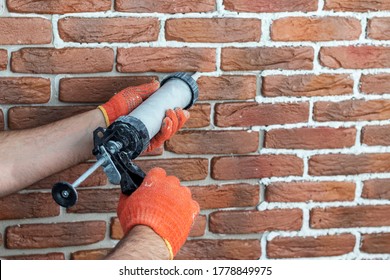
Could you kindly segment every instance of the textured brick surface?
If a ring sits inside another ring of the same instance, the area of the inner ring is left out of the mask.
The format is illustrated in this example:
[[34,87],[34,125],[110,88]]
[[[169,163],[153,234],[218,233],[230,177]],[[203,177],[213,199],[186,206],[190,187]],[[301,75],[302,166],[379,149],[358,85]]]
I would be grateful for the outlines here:
[[4,128],[4,115],[2,110],[0,108],[0,130],[1,132]]
[[[372,18],[372,19],[368,21],[368,31],[367,29],[368,37],[370,38],[378,40],[389,40],[390,38],[390,19],[388,18],[382,18],[378,17],[380,18]],[[389,7],[390,9],[390,4]]]
[[373,227],[390,226],[390,218],[388,214],[390,207],[386,206],[377,205],[375,206],[367,206],[345,207],[316,208],[312,209],[310,215],[310,227],[317,229],[324,228],[342,228],[365,227]]
[[288,18],[277,19],[272,23],[271,34],[271,39],[275,41],[322,41],[345,40],[355,40],[359,38],[361,31],[361,25],[359,20],[353,18],[335,17],[321,17],[317,18],[313,17],[286,17]]
[[336,102],[316,102],[314,105],[314,119],[318,121],[360,121],[381,120],[385,120],[389,119],[390,115],[390,102],[387,100],[346,100],[348,101]]
[[139,166],[147,173],[151,169],[154,167],[160,167],[166,170],[168,175],[173,175],[184,181],[195,180],[202,180],[206,178],[208,171],[208,160],[204,158],[185,158],[181,159],[170,159],[148,160],[140,160],[136,161]]
[[227,76],[213,77],[203,76],[198,79],[197,83],[199,87],[199,100],[240,100],[253,99],[256,95],[256,89],[257,85],[256,76],[241,76],[225,75]]
[[51,193],[29,193],[27,194],[12,194],[8,196],[0,198],[0,220],[17,219],[35,218],[57,216],[61,213],[58,205],[54,201],[52,197]]
[[71,259],[74,260],[103,260],[106,255],[113,249],[109,248],[106,248],[104,249],[100,249],[86,250],[82,250],[71,253]]
[[92,244],[105,239],[106,223],[103,221],[86,221],[84,222],[61,223],[51,224],[27,224],[8,227],[6,230],[6,247],[12,249],[22,249],[60,247]]
[[362,195],[360,195],[364,198],[371,199],[390,199],[390,180],[388,179],[374,179],[370,180],[364,181]]
[[291,231],[300,229],[302,225],[302,211],[299,209],[276,209],[278,210],[255,211],[217,211],[210,214],[210,222],[209,227],[211,232],[226,234],[244,234],[262,232],[276,230]]
[[[244,42],[259,41],[261,33],[261,21],[257,19],[246,19],[224,18],[201,19],[195,18],[193,19],[171,19],[167,20],[165,29],[167,41],[168,40],[190,42],[206,42],[215,43],[238,42]],[[242,30],[246,30],[246,32],[242,32]]]
[[390,10],[390,3],[386,0],[378,0],[374,1],[368,0],[357,1],[353,0],[325,0],[324,10],[344,11],[361,12],[373,11],[386,10]]
[[338,75],[322,74],[320,75],[298,75],[286,76],[280,75],[264,76],[262,82],[262,94],[267,97],[288,96],[309,96],[307,97],[315,96],[342,95],[353,94],[353,80],[347,75]]
[[8,57],[7,50],[1,49],[0,50],[0,71],[5,70],[6,70],[8,63]]
[[228,71],[253,70],[282,69],[291,70],[305,69],[307,70],[312,69],[313,63],[313,49],[308,47],[286,48],[267,48],[262,47],[258,48],[222,48],[222,56],[221,69]]
[[169,0],[147,0],[143,1],[133,0],[115,0],[115,9],[119,11],[132,12],[137,12],[141,13],[145,12],[150,13],[150,12],[169,13],[179,13],[202,12],[210,12],[216,10],[215,1],[211,0],[204,0],[200,1],[196,0],[177,0],[173,2]]
[[220,127],[239,126],[247,126],[264,125],[279,124],[296,123],[308,121],[309,111],[309,103],[287,103],[261,104],[250,102],[245,103],[226,103],[216,104],[215,109],[215,124]]
[[261,254],[261,248],[260,241],[252,239],[241,240],[227,239],[222,240],[202,239],[197,240],[193,240],[187,241],[178,253],[174,260],[256,260],[260,258]]
[[329,181],[319,182],[282,182],[272,183],[265,188],[265,200],[272,202],[307,202],[312,201],[319,202],[342,201],[352,201],[355,197],[355,184],[351,182],[333,182]]
[[59,33],[61,38],[65,41],[85,43],[102,42],[134,42],[157,41],[159,30],[159,21],[155,18],[124,18],[120,17],[114,18],[80,18],[70,17],[62,19],[58,22]]
[[314,175],[320,176],[331,175],[351,175],[369,173],[381,173],[390,171],[390,154],[386,153],[381,154],[377,153],[371,153],[367,154],[352,155],[344,154],[336,154],[320,155],[316,155],[310,158],[309,163],[309,174]]
[[190,115],[190,119],[185,123],[184,128],[200,128],[209,126],[210,122],[211,107],[210,104],[196,104],[191,108],[189,109]]
[[282,12],[305,11],[303,12],[313,11],[317,10],[317,1],[307,0],[296,0],[292,1],[288,0],[276,0],[271,2],[267,0],[260,0],[256,1],[246,0],[225,0],[224,3],[226,9],[228,10],[240,12],[255,12],[264,13]]
[[362,130],[362,143],[363,143],[370,146],[380,145],[378,146],[386,146],[390,145],[390,128],[389,124],[384,126],[365,126]]
[[0,78],[0,104],[17,104],[40,103],[45,103],[50,100],[51,90],[51,83],[49,79],[45,78],[22,77],[20,78]]
[[211,163],[211,177],[218,180],[230,180],[260,178],[298,175],[302,175],[303,171],[303,163],[302,159],[291,155],[255,155],[251,156],[223,157],[214,157]]
[[363,45],[361,46],[351,46],[343,47],[345,46],[335,47],[325,47],[321,48],[319,56],[321,65],[326,67],[335,69],[339,68],[352,69],[379,68],[386,68],[390,67],[390,48],[381,46],[367,46]]
[[65,260],[65,255],[62,253],[49,253],[45,254],[37,254],[21,255],[5,256],[1,257],[1,258],[9,260]]
[[[117,70],[120,72],[127,72],[131,73],[136,72],[174,72],[178,71],[193,72],[199,71],[206,72],[210,72],[215,70],[215,50],[208,48],[150,48],[139,47],[135,48],[119,48],[117,58]],[[156,63],[157,60],[160,63]]]
[[339,129],[324,127],[318,128],[306,128],[284,129],[279,129],[267,131],[265,135],[265,147],[276,149],[329,149],[349,147],[353,146],[355,144],[356,130],[349,128],[339,128]]
[[362,237],[361,251],[374,254],[389,253],[390,251],[390,234],[388,233],[377,233],[375,234],[363,234]]
[[[257,151],[259,144],[259,136],[257,132],[243,131],[186,131],[184,132],[180,132],[168,141],[166,143],[166,149],[172,152],[182,154],[243,154]],[[241,145],[244,141],[245,145]]]
[[372,94],[377,94],[390,93],[390,75],[388,74],[380,74],[376,75],[362,75],[360,82],[360,88],[363,93]]
[[271,258],[306,258],[315,257],[338,256],[353,252],[355,244],[355,236],[350,234],[343,234],[341,235],[334,235],[314,237],[277,237],[268,242],[267,249],[267,255]]
[[20,50],[12,53],[11,62],[12,71],[23,73],[45,73],[49,74],[72,73],[85,73],[108,72],[112,70],[113,66],[114,54],[112,49],[108,48],[65,48],[61,49],[47,48],[24,48]]
[[19,17],[15,18],[9,17],[0,18],[0,45],[11,45],[34,44],[47,44],[51,42],[52,38],[52,26],[50,20],[45,19],[41,18],[27,18]]
[[259,201],[260,190],[258,185],[242,184],[229,184],[225,185],[217,185],[199,186],[195,186],[189,187],[192,193],[193,199],[197,201],[201,209],[211,209],[222,208],[239,207],[243,207],[256,206]]
[[106,11],[110,10],[111,6],[111,0],[88,0],[80,2],[79,0],[58,0],[53,2],[52,0],[41,0],[37,1],[25,0],[7,0],[7,7],[10,12],[31,13],[54,14],[68,13],[83,12],[91,12]]

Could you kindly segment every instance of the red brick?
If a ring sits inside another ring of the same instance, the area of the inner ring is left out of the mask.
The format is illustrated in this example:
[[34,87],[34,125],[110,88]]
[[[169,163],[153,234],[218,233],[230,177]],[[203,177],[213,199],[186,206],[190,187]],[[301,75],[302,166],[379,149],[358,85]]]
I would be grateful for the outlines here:
[[[81,163],[58,173],[52,175],[30,186],[29,188],[34,189],[51,189],[55,183],[62,181],[73,182],[77,180],[84,172],[94,164],[92,163]],[[84,181],[80,184],[78,188],[87,187],[101,186],[106,185],[107,181],[107,177],[101,168],[99,168],[90,176]]]
[[0,220],[17,219],[38,218],[45,217],[58,216],[60,212],[59,206],[55,203],[52,197],[51,193],[32,193],[20,194],[12,194],[5,197],[0,198]]
[[113,249],[111,248],[102,248],[104,249],[100,249],[84,250],[78,251],[71,253],[71,260],[103,260],[108,253]]
[[160,167],[166,170],[168,175],[173,175],[177,177],[183,181],[198,180],[202,180],[206,178],[208,173],[208,159],[200,158],[182,158],[178,159],[172,159],[150,160],[137,160],[136,162],[143,171],[147,173],[154,167]]
[[35,106],[33,107],[13,107],[9,109],[8,114],[8,122],[9,128],[14,130],[21,129],[31,128],[40,126],[46,124],[78,114],[97,108],[94,106],[71,106],[45,106],[43,107]]
[[11,45],[34,44],[47,44],[51,43],[52,37],[52,26],[50,20],[42,18],[24,17],[4,17],[0,19],[0,45]]
[[155,41],[158,39],[159,29],[159,20],[156,18],[129,18],[125,17],[109,18],[85,18],[68,17],[59,20],[58,25],[60,37],[67,42],[93,43],[96,42],[142,42]]
[[303,163],[302,159],[292,155],[254,155],[252,156],[222,157],[216,157],[212,159],[211,166],[211,174],[212,178],[219,180],[255,179],[260,178],[274,177],[298,175],[303,175]]
[[203,186],[194,186],[190,187],[193,199],[197,201],[201,209],[214,209],[221,208],[242,207],[246,207],[255,206],[259,203],[259,199],[260,193],[258,185],[252,185],[243,183],[241,184],[213,185]]
[[222,70],[229,71],[256,70],[278,69],[295,70],[309,70],[313,68],[313,63],[314,53],[312,48],[308,47],[283,47],[279,48],[267,47],[261,47],[257,48],[223,48],[222,51],[221,66]]
[[378,254],[386,254],[390,253],[390,233],[376,233],[372,234],[363,234],[362,237],[362,241],[360,250],[367,253]]
[[282,129],[278,129],[267,131],[265,135],[265,148],[284,149],[329,149],[349,147],[353,146],[355,144],[356,130],[355,128],[339,128],[320,127],[316,128],[302,128]]
[[[207,131],[203,130],[201,131],[197,130],[195,131],[187,131],[179,132],[168,141],[166,143],[166,149],[169,151],[180,154],[242,154],[256,152],[259,146],[259,135],[257,132],[245,131]],[[245,146],[241,144],[245,142]]]
[[50,74],[73,73],[87,73],[108,72],[112,70],[114,61],[114,51],[110,48],[64,48],[60,49],[48,48],[24,48],[12,53],[11,60],[11,68],[13,72],[28,73],[45,73]]
[[267,242],[267,254],[269,258],[306,258],[321,257],[338,256],[350,253],[353,251],[355,244],[355,236],[351,234],[342,234],[340,235],[333,235],[313,237],[277,237]]
[[[189,234],[189,237],[196,237],[203,236],[205,231],[206,225],[206,216],[202,215],[198,215],[200,216],[196,217],[193,225]],[[113,218],[111,219],[110,230],[110,235],[111,239],[113,239],[118,240],[123,238],[124,234],[118,218]]]
[[2,111],[0,108],[0,131],[4,130],[4,116]]
[[258,260],[261,256],[261,248],[260,241],[254,239],[238,240],[227,239],[223,240],[201,239],[193,240],[187,241],[178,253],[175,258],[175,260]]
[[76,78],[65,78],[60,80],[59,91],[60,91],[59,96],[60,101],[67,102],[81,103],[82,102],[97,102],[102,103],[108,101],[114,94],[127,87],[132,86],[138,86],[159,79],[155,76],[146,77],[148,76],[133,77],[129,76],[122,77],[118,76],[116,77],[98,77]]
[[5,70],[6,70],[8,62],[8,57],[7,50],[0,49],[0,71]]
[[[390,18],[386,18],[378,17],[377,18],[373,18],[368,21],[367,36],[372,39],[381,40],[389,40],[390,38]],[[389,7],[390,9],[390,4]]]
[[244,103],[232,103],[216,104],[215,109],[215,124],[220,127],[242,126],[241,127],[255,126],[292,123],[307,122],[309,115],[309,103],[288,103],[260,104],[253,102],[246,102]]
[[364,181],[363,191],[361,196],[364,198],[369,199],[384,199],[389,200],[390,198],[390,179],[374,179],[370,180]]
[[285,18],[277,19],[272,23],[271,30],[271,39],[275,41],[322,41],[345,40],[358,40],[361,33],[361,25],[359,20],[353,18],[339,17],[287,17]]
[[259,233],[261,232],[278,230],[289,231],[299,230],[302,226],[302,220],[303,218],[301,209],[275,209],[277,210],[254,211],[219,211],[211,213],[209,218],[210,222],[209,226],[209,230],[214,233],[227,234],[240,234]]
[[57,0],[53,2],[52,0],[41,0],[37,1],[25,0],[7,0],[7,7],[10,12],[27,13],[55,14],[75,13],[80,12],[92,12],[107,11],[111,9],[111,0],[92,0],[84,1],[80,2],[79,0]]
[[198,79],[197,83],[199,87],[199,100],[241,100],[254,99],[256,95],[256,89],[257,85],[256,76],[243,76],[223,75],[225,76],[213,77],[203,76]]
[[365,126],[362,130],[362,143],[363,143],[370,146],[378,145],[382,146],[386,146],[390,145],[390,125],[386,125],[384,126]]
[[115,212],[119,201],[119,197],[121,192],[119,188],[114,189],[98,189],[78,190],[78,199],[76,204],[72,207],[67,209],[67,213],[100,213]]
[[318,176],[335,175],[351,175],[369,173],[385,173],[390,171],[390,153],[384,153],[381,154],[377,153],[371,153],[369,154],[361,154],[357,155],[349,154],[338,154],[316,155],[311,157],[309,161],[309,174]]
[[283,96],[309,96],[307,97],[316,96],[340,95],[353,94],[353,80],[348,75],[319,74],[321,75],[295,75],[289,76],[279,75],[267,76],[263,77],[262,86],[262,95],[272,97]]
[[346,201],[353,201],[355,197],[355,184],[352,182],[337,182],[326,181],[322,182],[282,182],[272,183],[266,187],[265,194],[266,200],[270,202],[308,202],[312,201],[319,202]]
[[352,0],[325,0],[324,10],[344,11],[361,12],[373,11],[390,10],[390,3],[386,0],[375,0],[377,1],[365,0],[358,1]]
[[247,0],[225,0],[224,3],[225,9],[232,11],[243,12],[271,13],[280,12],[285,12],[300,11],[304,12],[315,11],[317,10],[317,1],[307,0],[293,0],[295,1],[287,0],[276,0],[272,1],[266,0],[259,0],[255,1]]
[[0,257],[9,260],[65,260],[65,258],[64,253],[49,253],[45,254],[38,254],[20,255],[6,256]]
[[390,118],[390,102],[387,100],[347,100],[340,102],[316,102],[314,105],[314,119],[317,121],[361,121],[382,120],[386,120]]
[[50,100],[51,90],[51,85],[50,80],[45,78],[25,77],[8,77],[6,78],[0,78],[0,104],[14,104],[45,103]]
[[91,244],[101,241],[105,238],[106,224],[104,221],[85,221],[83,222],[60,223],[52,224],[27,224],[8,227],[6,230],[6,247],[10,249],[22,249],[45,248],[56,247],[75,246]]
[[145,0],[141,1],[135,0],[115,0],[115,10],[125,12],[148,13],[158,12],[159,13],[175,13],[208,12],[214,11],[216,8],[214,0],[204,0],[200,1],[196,0],[176,0],[173,2],[169,0]]
[[344,207],[316,208],[312,209],[310,215],[310,227],[315,229],[332,228],[340,228],[363,227],[375,227],[390,226],[390,218],[388,214],[390,210],[390,206],[384,206],[378,205],[376,206],[366,206]]
[[127,72],[131,73],[140,72],[174,72],[178,71],[191,72],[201,71],[202,72],[210,72],[215,70],[216,58],[216,54],[215,49],[207,48],[158,48],[137,47],[133,48],[119,48],[117,58],[117,70],[120,72]]
[[362,75],[360,82],[360,88],[363,93],[372,94],[380,94],[389,93],[390,91],[390,74],[380,74],[376,75]]
[[182,19],[169,19],[166,21],[165,32],[166,39],[175,41],[188,42],[222,43],[233,42],[257,42],[260,40],[261,32],[261,22],[259,19],[227,18],[184,18]]
[[338,47],[325,47],[321,48],[319,56],[320,63],[324,66],[331,68],[359,69],[376,68],[390,68],[390,48],[381,46],[340,46]]
[[190,114],[190,116],[189,120],[185,123],[184,128],[199,128],[206,127],[210,125],[210,120],[211,108],[210,104],[206,104],[202,103],[200,104],[196,104],[189,110]]

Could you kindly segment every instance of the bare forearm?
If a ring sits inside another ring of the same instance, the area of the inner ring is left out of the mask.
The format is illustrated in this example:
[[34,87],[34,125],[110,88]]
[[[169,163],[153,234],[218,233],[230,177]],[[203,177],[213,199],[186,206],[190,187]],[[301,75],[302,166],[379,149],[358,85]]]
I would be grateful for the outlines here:
[[169,252],[167,248],[163,239],[159,236],[150,228],[146,226],[142,225],[137,225],[120,241],[110,254],[107,255],[105,259],[112,260],[165,260],[169,259]]
[[6,195],[24,188],[48,176],[86,160],[91,157],[91,153],[93,146],[93,130],[100,126],[105,128],[105,124],[103,116],[99,110],[95,109],[85,113],[47,125],[29,130],[4,132],[0,134],[0,152],[1,156],[0,167],[1,172],[0,179],[0,196]]

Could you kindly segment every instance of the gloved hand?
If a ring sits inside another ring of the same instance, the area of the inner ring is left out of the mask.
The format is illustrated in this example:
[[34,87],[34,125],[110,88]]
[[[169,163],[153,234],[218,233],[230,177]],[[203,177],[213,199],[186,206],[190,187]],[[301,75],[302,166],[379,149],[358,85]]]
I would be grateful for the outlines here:
[[[153,82],[137,86],[127,87],[116,94],[106,103],[98,107],[104,116],[107,127],[119,117],[128,114],[141,104],[145,100],[154,93],[158,89],[160,85],[158,81],[154,80]],[[169,139],[182,127],[189,117],[189,112],[178,108],[174,110],[168,110],[162,123],[161,130],[151,139],[148,147],[145,152],[149,152],[162,145],[165,141]]]
[[132,111],[151,95],[159,88],[160,84],[157,80],[152,81],[152,82],[138,86],[134,86],[128,87],[122,90],[113,96],[109,101],[102,105],[97,107],[100,109],[104,116],[107,127],[118,118],[121,116],[129,114]]
[[148,226],[154,230],[165,242],[170,253],[170,259],[174,257],[185,242],[192,226],[195,218],[199,213],[199,206],[197,202],[192,199],[189,188],[181,186],[179,179],[173,176],[167,176],[165,171],[160,168],[153,168],[147,175],[142,184],[132,195],[128,196],[121,194],[117,210],[118,217],[125,235],[135,226],[140,224]]

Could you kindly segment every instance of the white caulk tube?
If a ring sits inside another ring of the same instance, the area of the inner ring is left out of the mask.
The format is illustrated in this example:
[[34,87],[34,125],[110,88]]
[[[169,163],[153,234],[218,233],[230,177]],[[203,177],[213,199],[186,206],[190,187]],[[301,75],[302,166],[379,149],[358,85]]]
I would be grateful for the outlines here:
[[[190,107],[196,98],[193,94],[198,90],[191,89],[196,85],[195,81],[190,86],[191,76],[183,73],[177,73],[163,81],[160,89],[152,95],[137,108],[128,115],[141,120],[148,130],[150,139],[160,131],[161,127],[161,121],[165,116],[166,111],[169,109],[182,108],[186,108]],[[186,80],[182,80],[185,76]]]
[[193,77],[188,74],[181,72],[179,72],[165,78],[161,83],[161,87],[153,94],[127,116],[120,117],[114,122],[125,123],[135,128],[134,142],[140,147],[135,148],[132,158],[136,158],[149,145],[149,141],[159,132],[167,110],[177,108],[188,109],[194,104],[198,97],[198,87]]

